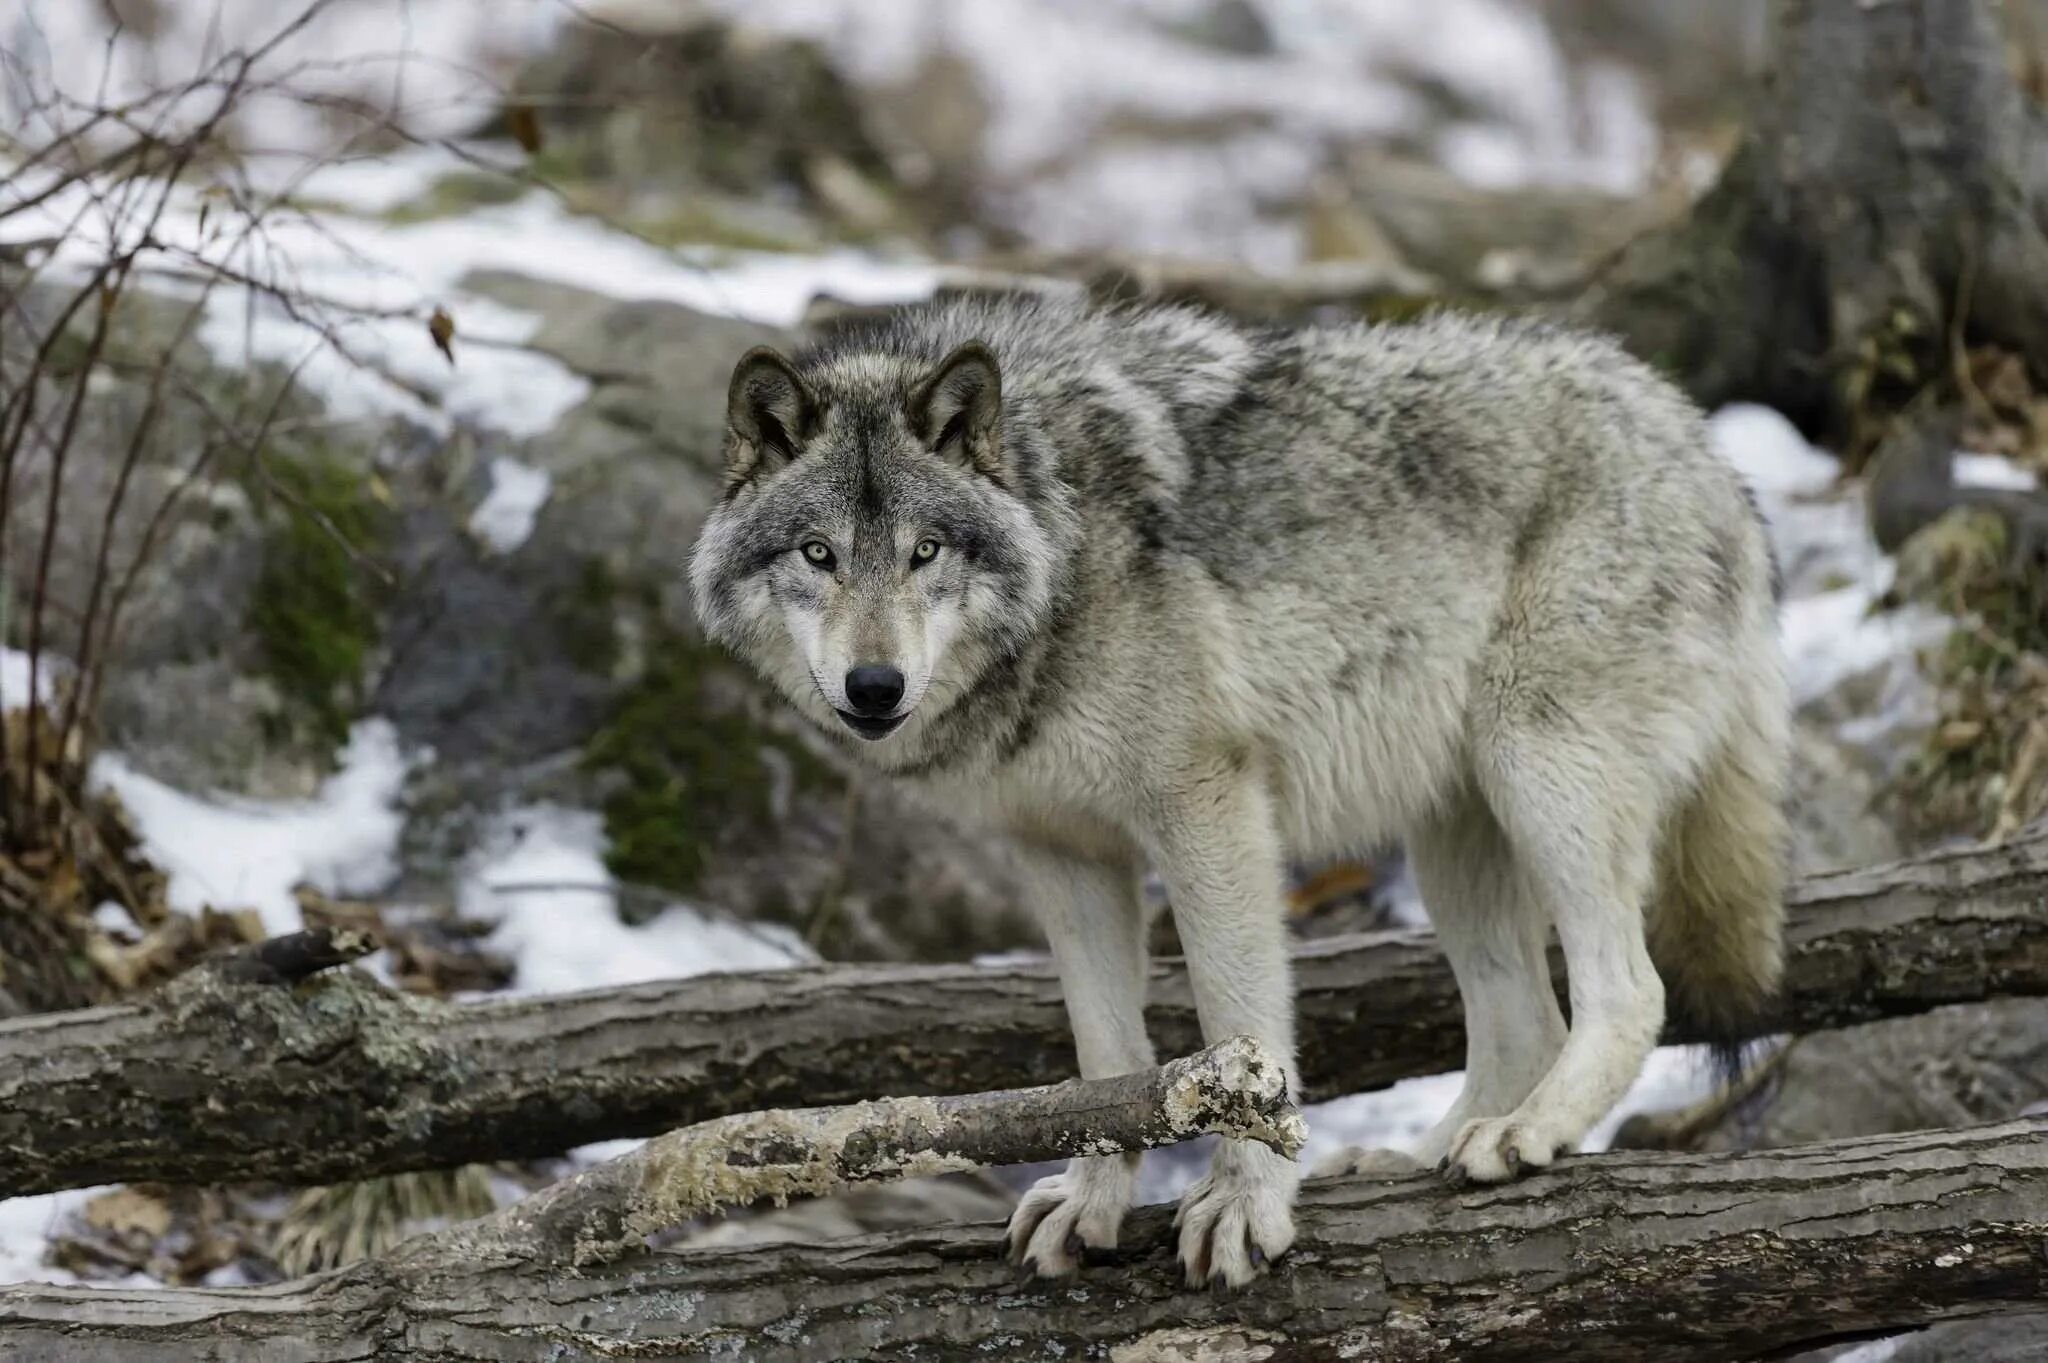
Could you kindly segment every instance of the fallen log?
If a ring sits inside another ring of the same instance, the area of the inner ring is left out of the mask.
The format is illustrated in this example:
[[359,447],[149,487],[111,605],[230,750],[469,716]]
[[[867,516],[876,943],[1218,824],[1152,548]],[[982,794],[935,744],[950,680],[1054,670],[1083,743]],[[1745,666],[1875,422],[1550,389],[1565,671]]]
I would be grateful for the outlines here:
[[[140,1002],[0,1022],[0,1197],[122,1180],[322,1182],[489,1159],[547,1156],[595,1140],[652,1134],[735,1112],[847,1102],[882,1094],[965,1093],[1046,1083],[1073,1073],[1071,1042],[1056,980],[1048,966],[847,966],[674,981],[562,995],[456,1005],[394,994],[355,971],[333,971],[292,987],[221,971],[196,972]],[[2048,994],[2048,830],[1993,849],[1946,852],[1894,865],[1809,878],[1791,894],[1783,1029],[1810,1031],[1993,997]],[[1306,943],[1295,954],[1303,1076],[1310,1100],[1376,1088],[1463,1064],[1462,1014],[1454,980],[1428,933],[1392,931]],[[1186,1054],[1201,1045],[1187,974],[1176,959],[1154,963],[1148,1019],[1162,1054]]]
[[412,1248],[324,1276],[265,1288],[149,1291],[23,1285],[0,1290],[0,1354],[52,1363],[172,1363],[229,1357],[439,1363],[452,1360],[737,1359],[758,1363],[809,1363],[855,1357],[944,1363],[995,1358],[1089,1357],[1155,1363],[1225,1360],[1507,1363],[1561,1357],[1585,1363],[1748,1359],[1845,1338],[2048,1303],[2048,1121],[2032,1119],[1960,1131],[1911,1133],[1738,1156],[1615,1154],[1571,1158],[1508,1187],[1453,1192],[1431,1176],[1321,1180],[1304,1187],[1296,1248],[1271,1275],[1234,1294],[1185,1290],[1175,1266],[1167,1208],[1144,1210],[1127,1223],[1122,1252],[1067,1281],[1019,1281],[995,1225],[933,1228],[826,1243],[643,1254],[586,1266]]

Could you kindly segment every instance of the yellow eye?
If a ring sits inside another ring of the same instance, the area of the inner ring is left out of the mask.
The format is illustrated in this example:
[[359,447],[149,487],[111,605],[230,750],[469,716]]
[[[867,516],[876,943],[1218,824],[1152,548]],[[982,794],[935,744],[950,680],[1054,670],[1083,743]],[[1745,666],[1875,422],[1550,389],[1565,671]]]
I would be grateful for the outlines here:
[[936,540],[928,538],[918,542],[913,551],[913,564],[929,563],[937,556],[940,546]]
[[804,543],[800,550],[809,563],[822,568],[830,568],[834,562],[834,556],[830,548],[823,541],[812,540]]

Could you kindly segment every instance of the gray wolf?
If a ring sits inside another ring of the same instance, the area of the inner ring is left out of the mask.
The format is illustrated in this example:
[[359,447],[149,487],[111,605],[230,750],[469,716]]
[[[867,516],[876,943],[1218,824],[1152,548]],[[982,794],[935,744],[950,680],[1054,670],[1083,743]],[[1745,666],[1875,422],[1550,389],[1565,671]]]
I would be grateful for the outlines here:
[[[1351,1152],[1338,1165],[1363,1171],[1438,1162],[1454,1180],[1503,1181],[1572,1149],[1625,1092],[1672,1010],[1714,1033],[1743,1036],[1767,1010],[1779,974],[1788,703],[1775,643],[1773,565],[1754,507],[1686,399],[1607,340],[1533,323],[1437,315],[1406,326],[1250,330],[1183,308],[1096,309],[1068,300],[984,297],[935,301],[827,334],[790,358],[756,349],[731,380],[724,493],[690,564],[699,620],[836,743],[1011,837],[1064,985],[1081,1073],[1101,1077],[1149,1066],[1140,878],[1148,863],[1164,878],[1207,1038],[1247,1033],[1294,1061],[1294,1032],[1282,907],[1286,858],[1332,855],[1403,836],[1464,1000],[1469,1048],[1462,1096],[1413,1153]],[[1241,1284],[1290,1247],[1297,1166],[1257,1145],[1225,1142],[1179,1209],[1179,1253],[1189,1281]],[[1012,1252],[1046,1275],[1071,1272],[1086,1248],[1112,1246],[1134,1185],[1135,1156],[1080,1159],[1024,1196],[1010,1226]],[[1553,927],[1567,963],[1571,1026],[1566,1026],[1544,961]]]

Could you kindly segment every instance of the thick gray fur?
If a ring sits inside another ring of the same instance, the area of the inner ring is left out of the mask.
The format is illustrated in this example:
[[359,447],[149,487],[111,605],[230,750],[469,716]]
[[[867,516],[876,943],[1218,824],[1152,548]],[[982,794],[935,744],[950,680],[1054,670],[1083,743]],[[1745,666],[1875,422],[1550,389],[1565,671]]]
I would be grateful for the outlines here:
[[[1758,1025],[1778,978],[1787,703],[1774,640],[1772,562],[1754,507],[1685,398],[1606,339],[1534,323],[1437,315],[1408,326],[1248,330],[1188,309],[1096,310],[1061,300],[993,298],[937,302],[829,336],[793,357],[750,354],[733,377],[728,498],[709,520],[691,566],[703,626],[775,683],[820,730],[959,813],[1012,833],[1065,985],[1084,1075],[1148,1065],[1139,877],[1148,863],[1165,877],[1209,1039],[1245,1032],[1292,1057],[1282,867],[1403,837],[1466,1000],[1469,1067],[1463,1096],[1415,1153],[1351,1152],[1338,1165],[1364,1170],[1440,1161],[1455,1178],[1498,1181],[1575,1146],[1632,1082],[1671,1005],[1734,1037]],[[1259,1147],[1228,1143],[1181,1207],[1182,1256],[1192,1280],[1240,1283],[1289,1246],[1295,1169]],[[1084,1247],[1113,1244],[1135,1164],[1085,1159],[1026,1195],[1012,1224],[1013,1247],[1046,1274],[1071,1271]],[[896,729],[876,739],[849,728],[845,673],[867,663],[902,671]],[[1566,954],[1574,1024],[1567,1032],[1543,960],[1553,927]]]

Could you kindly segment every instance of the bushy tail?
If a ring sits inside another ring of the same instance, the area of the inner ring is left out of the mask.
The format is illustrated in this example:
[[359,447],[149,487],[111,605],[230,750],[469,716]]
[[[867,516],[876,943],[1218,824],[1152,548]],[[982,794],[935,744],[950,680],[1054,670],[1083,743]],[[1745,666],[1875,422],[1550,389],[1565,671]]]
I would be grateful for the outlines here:
[[1649,949],[1665,985],[1668,1013],[1693,1036],[1710,1042],[1725,1073],[1731,1077],[1741,1069],[1743,1043],[1770,1030],[1776,1021],[1783,960],[1783,909],[1788,841],[1784,804],[1788,737],[1778,696],[1763,702],[1736,720],[1732,730],[1664,831],[1649,922]]

